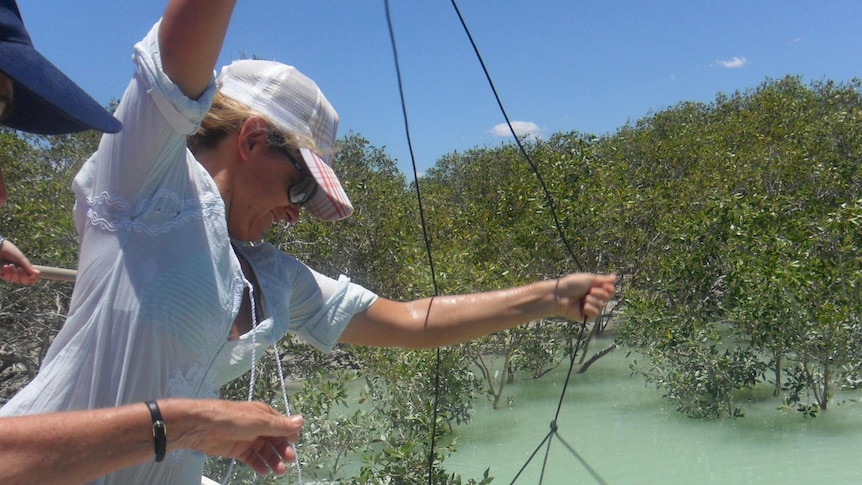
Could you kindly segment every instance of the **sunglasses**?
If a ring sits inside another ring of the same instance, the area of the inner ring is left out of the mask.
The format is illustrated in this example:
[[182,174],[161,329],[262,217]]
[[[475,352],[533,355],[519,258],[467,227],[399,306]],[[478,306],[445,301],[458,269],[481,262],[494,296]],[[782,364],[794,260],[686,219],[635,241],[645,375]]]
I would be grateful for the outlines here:
[[288,158],[302,178],[296,183],[291,186],[288,192],[288,196],[291,203],[298,206],[302,206],[312,199],[316,193],[318,188],[318,184],[315,180],[300,162],[299,163],[288,148],[284,150]]
[[294,150],[286,143],[283,135],[274,131],[267,132],[267,145],[284,153],[302,178],[297,182],[291,186],[288,192],[289,201],[293,204],[298,206],[302,206],[312,199],[316,193],[318,188],[317,182],[306,169],[304,164],[300,163],[293,154]]

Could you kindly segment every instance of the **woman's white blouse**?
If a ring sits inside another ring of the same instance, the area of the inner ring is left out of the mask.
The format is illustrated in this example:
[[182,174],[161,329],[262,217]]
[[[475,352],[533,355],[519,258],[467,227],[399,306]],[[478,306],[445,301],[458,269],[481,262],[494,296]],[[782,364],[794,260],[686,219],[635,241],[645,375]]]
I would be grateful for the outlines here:
[[[103,136],[97,152],[85,163],[72,184],[76,197],[74,217],[80,240],[79,270],[67,321],[51,346],[37,377],[0,410],[0,415],[16,415],[113,406],[167,397],[216,398],[221,385],[250,370],[252,355],[259,357],[265,348],[292,331],[324,352],[334,345],[352,316],[370,306],[377,296],[341,275],[338,281],[319,274],[268,244],[236,245],[253,267],[262,297],[254,303],[262,308],[264,319],[250,332],[231,342],[227,338],[247,283],[228,236],[224,205],[214,181],[186,147],[186,137],[194,132],[209,108],[215,89],[214,82],[198,100],[187,99],[162,71],[157,40],[158,22],[134,50],[135,73],[115,113],[125,126],[120,133]],[[173,452],[161,463],[149,463],[118,472],[97,483],[200,484],[204,456],[193,452]]]

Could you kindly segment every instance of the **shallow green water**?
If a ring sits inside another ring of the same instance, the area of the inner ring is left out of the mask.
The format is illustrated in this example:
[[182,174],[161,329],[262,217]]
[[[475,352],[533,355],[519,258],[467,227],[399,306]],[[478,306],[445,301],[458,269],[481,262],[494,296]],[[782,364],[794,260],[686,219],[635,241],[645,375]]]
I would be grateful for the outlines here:
[[[585,374],[572,376],[557,424],[560,439],[552,438],[542,484],[594,483],[623,484],[821,484],[862,483],[859,457],[862,453],[862,404],[851,401],[852,396],[843,396],[844,404],[830,403],[830,409],[816,418],[804,418],[794,411],[777,411],[777,400],[764,399],[747,407],[743,418],[708,421],[692,420],[675,411],[669,401],[662,399],[659,391],[645,387],[642,377],[630,377],[624,353],[617,351],[601,359]],[[457,452],[446,460],[447,468],[465,478],[478,478],[489,466],[497,484],[539,484],[545,454],[545,445],[527,465],[530,456],[547,436],[560,396],[566,368],[541,380],[522,380],[506,390],[513,400],[511,405],[494,411],[486,400],[477,402],[472,423],[458,429]],[[601,479],[596,479],[568,449],[564,443],[574,450]]]

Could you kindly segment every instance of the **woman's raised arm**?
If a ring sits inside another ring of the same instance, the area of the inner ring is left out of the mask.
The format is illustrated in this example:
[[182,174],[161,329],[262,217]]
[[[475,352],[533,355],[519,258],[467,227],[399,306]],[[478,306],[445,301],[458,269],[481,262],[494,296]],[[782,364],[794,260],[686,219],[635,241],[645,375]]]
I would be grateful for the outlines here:
[[159,33],[159,44],[163,65],[163,70],[185,95],[192,99],[197,99],[207,87],[211,79],[235,4],[235,0],[171,0],[165,10]]

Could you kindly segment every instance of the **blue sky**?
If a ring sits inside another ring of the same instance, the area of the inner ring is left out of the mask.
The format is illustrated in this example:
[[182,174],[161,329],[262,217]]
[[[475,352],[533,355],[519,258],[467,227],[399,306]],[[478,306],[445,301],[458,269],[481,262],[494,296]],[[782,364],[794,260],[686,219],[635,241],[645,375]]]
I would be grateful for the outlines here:
[[[462,0],[457,3],[490,72],[510,119],[539,136],[571,131],[599,134],[613,133],[619,126],[682,101],[713,101],[716,94],[754,88],[767,79],[799,74],[806,81],[828,79],[843,82],[862,75],[862,2],[857,0],[715,1],[660,1],[494,0]],[[238,2],[219,65],[250,55],[294,65],[318,83],[341,116],[340,134],[356,131],[397,159],[403,172],[412,175],[383,0],[262,0]],[[391,0],[391,12],[401,66],[414,153],[420,172],[446,153],[511,141],[506,128],[500,137],[495,130],[504,120],[450,1],[429,1]],[[131,48],[161,14],[166,1],[93,0],[19,0],[19,6],[35,46],[104,105],[121,95],[132,73]]]

